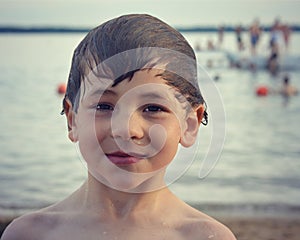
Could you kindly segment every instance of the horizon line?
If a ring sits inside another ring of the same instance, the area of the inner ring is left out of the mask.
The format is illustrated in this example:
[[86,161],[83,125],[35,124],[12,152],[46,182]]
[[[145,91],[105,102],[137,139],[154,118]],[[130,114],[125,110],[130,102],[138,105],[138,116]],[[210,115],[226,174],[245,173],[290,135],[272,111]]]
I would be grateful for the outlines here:
[[[0,25],[0,34],[11,33],[85,33],[90,31],[94,27],[88,28],[90,27],[85,27],[63,26],[33,26],[11,25]],[[218,32],[220,29],[220,25],[219,27],[206,25],[202,26],[198,26],[182,27],[173,27],[181,32]],[[224,32],[234,32],[237,26],[229,25],[223,25],[222,27]],[[289,26],[291,30],[296,32],[300,31],[300,24],[291,24]],[[262,30],[267,32],[271,30],[271,25],[261,25]],[[240,25],[242,27],[243,31],[247,31],[250,26]]]

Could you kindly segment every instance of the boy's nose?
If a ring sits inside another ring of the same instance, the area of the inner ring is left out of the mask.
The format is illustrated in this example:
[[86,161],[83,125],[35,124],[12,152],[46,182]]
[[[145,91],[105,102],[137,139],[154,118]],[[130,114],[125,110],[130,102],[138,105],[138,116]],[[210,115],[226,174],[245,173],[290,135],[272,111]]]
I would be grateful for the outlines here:
[[130,140],[135,140],[143,138],[144,134],[142,125],[143,123],[142,119],[136,111],[135,111],[131,113],[125,112],[121,113],[121,112],[113,114],[112,121],[112,134],[114,138],[120,138],[127,141]]

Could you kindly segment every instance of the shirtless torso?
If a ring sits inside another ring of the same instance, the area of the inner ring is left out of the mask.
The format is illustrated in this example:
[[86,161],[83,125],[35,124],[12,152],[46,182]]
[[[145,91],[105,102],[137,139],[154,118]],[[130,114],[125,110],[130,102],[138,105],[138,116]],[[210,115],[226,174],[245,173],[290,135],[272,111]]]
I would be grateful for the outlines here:
[[[142,201],[143,197],[139,196],[141,202],[134,201],[134,205],[131,200],[126,203],[117,202],[113,203],[104,199],[100,208],[94,205],[97,201],[91,202],[85,195],[84,186],[68,198],[57,204],[41,210],[37,212],[26,215],[14,221],[3,235],[3,240],[12,240],[16,239],[31,240],[58,240],[65,239],[80,240],[84,239],[91,240],[111,240],[115,239],[132,240],[141,240],[170,239],[174,240],[193,239],[197,240],[206,239],[215,239],[230,240],[235,239],[233,235],[228,228],[215,220],[184,203],[175,196],[167,189],[161,190],[153,196],[147,197],[147,201]],[[152,198],[152,205],[147,203]]]

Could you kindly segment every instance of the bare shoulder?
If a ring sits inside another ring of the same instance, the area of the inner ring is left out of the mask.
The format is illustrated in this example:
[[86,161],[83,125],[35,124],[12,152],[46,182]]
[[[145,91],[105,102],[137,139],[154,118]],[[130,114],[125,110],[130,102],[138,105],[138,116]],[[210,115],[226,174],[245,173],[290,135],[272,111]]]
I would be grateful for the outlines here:
[[18,239],[27,240],[33,240],[37,239],[42,240],[47,233],[53,229],[57,223],[57,218],[54,213],[43,211],[36,212],[27,214],[15,219],[6,229],[3,234],[1,240],[20,240]]
[[72,214],[72,210],[75,209],[74,204],[74,199],[73,194],[67,198],[55,204],[31,213],[22,216],[16,219],[7,227],[2,236],[1,240],[38,240],[46,240],[50,239],[53,240],[52,236],[54,235],[61,225],[61,224],[66,222],[66,219],[70,219],[70,214]]
[[195,209],[191,208],[186,212],[186,216],[184,217],[185,221],[181,225],[181,232],[185,239],[202,240],[202,239],[223,240],[236,240],[234,235],[229,228],[220,222],[209,216]]
[[221,240],[236,240],[235,236],[234,235],[229,228],[224,225],[216,220],[209,218],[204,219],[202,218],[192,218],[185,222],[187,223],[182,225],[182,227],[181,231],[185,239],[202,240],[206,239]]
[[194,223],[189,226],[190,230],[193,234],[194,235],[190,238],[192,239],[199,240],[203,239],[224,240],[236,240],[235,236],[233,234],[230,229],[221,223],[216,220],[212,219],[208,219],[202,220],[199,219],[198,221],[194,221]]

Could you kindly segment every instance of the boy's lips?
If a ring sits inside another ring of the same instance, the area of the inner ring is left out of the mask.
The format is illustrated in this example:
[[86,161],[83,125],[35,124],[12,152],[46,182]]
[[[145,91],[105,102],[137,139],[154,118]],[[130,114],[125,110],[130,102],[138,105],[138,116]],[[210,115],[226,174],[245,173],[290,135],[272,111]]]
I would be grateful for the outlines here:
[[[117,151],[119,152],[115,152],[107,154],[106,153],[107,158],[113,163],[117,165],[128,165],[136,163],[143,159],[142,157],[134,156],[128,154],[123,152]],[[133,155],[135,155],[134,153]]]

